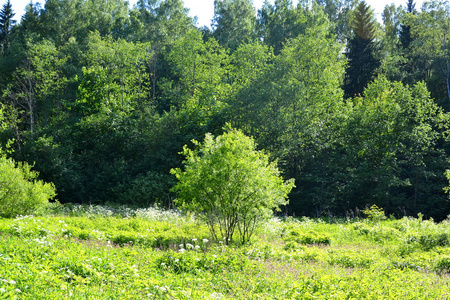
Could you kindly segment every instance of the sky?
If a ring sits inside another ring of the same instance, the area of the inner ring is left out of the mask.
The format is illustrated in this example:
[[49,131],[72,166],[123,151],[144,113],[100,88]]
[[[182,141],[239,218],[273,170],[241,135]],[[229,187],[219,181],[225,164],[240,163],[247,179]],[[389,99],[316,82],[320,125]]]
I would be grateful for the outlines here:
[[[190,14],[192,17],[197,16],[198,18],[198,26],[210,26],[211,22],[214,12],[214,0],[184,0],[185,6],[190,9]],[[379,21],[381,21],[381,14],[385,5],[392,4],[401,5],[405,6],[408,0],[365,0],[369,5],[375,9],[375,12]],[[13,10],[16,14],[14,19],[20,20],[20,17],[24,14],[26,5],[31,2],[29,0],[10,0],[12,4]],[[261,8],[264,0],[254,0],[254,5],[257,9]],[[417,10],[421,7],[423,0],[415,0]],[[44,6],[45,0],[33,0],[34,3],[39,2]],[[128,0],[131,4],[131,6],[135,4],[138,0]],[[6,0],[0,0],[2,4],[6,3]],[[270,1],[273,3],[273,0]]]

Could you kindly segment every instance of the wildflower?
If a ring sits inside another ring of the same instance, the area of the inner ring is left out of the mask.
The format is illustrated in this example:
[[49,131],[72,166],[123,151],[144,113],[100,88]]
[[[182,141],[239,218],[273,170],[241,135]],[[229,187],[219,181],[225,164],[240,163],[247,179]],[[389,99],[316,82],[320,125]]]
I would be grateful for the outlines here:
[[195,250],[199,250],[200,248],[199,244],[198,246],[197,244],[195,247]]
[[194,246],[192,244],[188,243],[186,245],[187,250],[188,249],[192,249]]
[[180,248],[184,248],[184,245],[182,244],[179,245]]
[[211,295],[210,293],[210,298],[213,299],[222,299],[223,295],[223,294],[215,292],[214,291]]
[[160,287],[159,286],[159,290],[162,292],[166,292],[167,291],[167,287],[162,287],[164,286]]
[[184,253],[185,252],[185,248],[184,250],[183,248],[179,250],[179,253]]
[[195,243],[197,240],[196,238],[193,238],[192,241],[193,242]]
[[10,284],[15,285],[16,283],[16,281],[12,280],[9,281]]
[[203,239],[203,243],[205,243],[205,244],[209,242],[209,240],[207,239]]

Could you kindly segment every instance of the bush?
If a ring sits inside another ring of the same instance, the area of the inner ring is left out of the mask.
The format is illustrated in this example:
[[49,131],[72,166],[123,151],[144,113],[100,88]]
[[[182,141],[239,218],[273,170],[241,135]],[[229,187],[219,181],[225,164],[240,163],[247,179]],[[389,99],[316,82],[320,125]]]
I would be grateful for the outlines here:
[[307,245],[320,244],[325,245],[329,245],[331,241],[331,239],[329,235],[325,233],[319,233],[313,230],[307,231],[303,231],[299,228],[295,228],[290,230],[289,231],[283,238],[286,242],[291,242],[293,241],[297,243]]
[[49,201],[55,197],[56,193],[54,185],[50,183],[45,183],[37,179],[38,173],[31,170],[31,166],[25,163],[17,163],[13,160],[7,157],[5,153],[0,148],[0,217],[14,217],[18,215],[22,215],[35,214],[49,206]]
[[205,218],[214,239],[224,238],[226,243],[230,242],[236,229],[239,230],[242,243],[248,241],[252,235],[256,226],[272,215],[272,211],[287,203],[286,199],[288,194],[294,186],[293,179],[285,182],[281,176],[275,163],[269,162],[269,156],[261,151],[257,151],[254,140],[238,130],[228,128],[227,132],[215,138],[211,135],[207,134],[203,143],[192,141],[199,149],[191,150],[185,146],[182,153],[186,156],[184,172],[179,168],[171,170],[179,180],[174,189],[178,194],[177,203]]

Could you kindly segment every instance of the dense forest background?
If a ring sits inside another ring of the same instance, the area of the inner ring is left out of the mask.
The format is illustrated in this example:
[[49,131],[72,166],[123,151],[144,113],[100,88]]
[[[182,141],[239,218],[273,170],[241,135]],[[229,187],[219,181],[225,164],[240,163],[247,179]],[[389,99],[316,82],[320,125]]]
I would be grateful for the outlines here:
[[367,205],[376,204],[395,216],[422,214],[440,220],[450,214],[450,203],[444,190],[449,184],[445,174],[450,165],[448,130],[450,102],[450,5],[445,1],[428,1],[420,9],[410,0],[403,7],[385,6],[382,25],[377,22],[369,5],[355,0],[301,0],[296,6],[289,0],[276,0],[273,5],[267,2],[256,12],[251,0],[216,0],[212,27],[197,28],[180,0],[140,0],[133,9],[124,0],[47,0],[44,5],[30,3],[20,22],[14,22],[14,13],[8,0],[0,12],[0,143],[4,149],[9,142],[14,159],[34,163],[42,179],[55,183],[60,202],[101,204],[112,203],[145,206],[156,203],[169,207],[176,196],[169,191],[176,181],[169,169],[181,166],[182,157],[179,153],[193,139],[202,140],[206,133],[221,134],[226,123],[254,137],[260,149],[266,149],[277,160],[286,178],[295,178],[296,186],[284,211],[289,214],[317,216],[330,215],[352,216]]

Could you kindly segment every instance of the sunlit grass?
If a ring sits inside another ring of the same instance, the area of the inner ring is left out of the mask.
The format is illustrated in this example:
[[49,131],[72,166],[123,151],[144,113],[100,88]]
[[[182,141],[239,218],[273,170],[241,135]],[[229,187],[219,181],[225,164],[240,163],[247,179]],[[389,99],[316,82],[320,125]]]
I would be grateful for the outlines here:
[[262,227],[249,245],[228,245],[210,241],[207,228],[194,218],[175,211],[164,211],[152,208],[139,211],[123,208],[114,210],[103,207],[77,207],[46,217],[21,217],[14,219],[0,219],[0,299],[333,299],[447,299],[450,288],[450,227],[448,222],[439,223],[411,218],[373,222],[362,220],[350,220],[331,224],[318,220],[273,219]]

